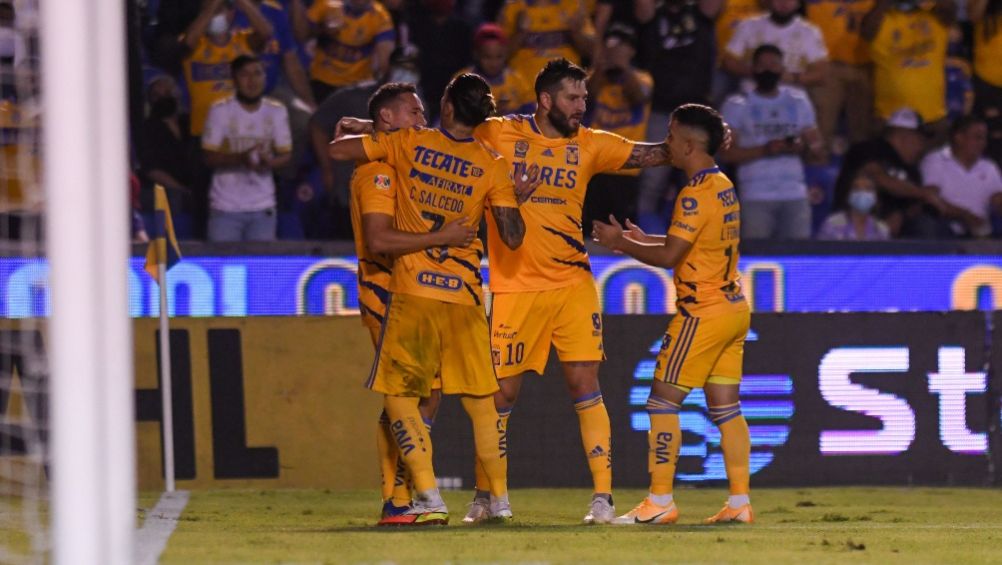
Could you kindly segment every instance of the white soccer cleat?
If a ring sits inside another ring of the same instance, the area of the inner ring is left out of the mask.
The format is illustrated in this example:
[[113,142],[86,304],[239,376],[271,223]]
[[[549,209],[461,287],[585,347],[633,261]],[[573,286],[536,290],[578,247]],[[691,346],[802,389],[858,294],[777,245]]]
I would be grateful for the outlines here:
[[507,499],[496,499],[489,502],[488,519],[492,521],[499,521],[504,522],[511,521],[513,517],[510,504]]
[[590,510],[583,520],[584,524],[606,524],[611,523],[616,516],[615,511],[615,507],[603,496],[594,496],[591,502]]
[[469,508],[467,513],[462,520],[463,523],[472,524],[482,522],[490,517],[490,501],[486,498],[475,497]]

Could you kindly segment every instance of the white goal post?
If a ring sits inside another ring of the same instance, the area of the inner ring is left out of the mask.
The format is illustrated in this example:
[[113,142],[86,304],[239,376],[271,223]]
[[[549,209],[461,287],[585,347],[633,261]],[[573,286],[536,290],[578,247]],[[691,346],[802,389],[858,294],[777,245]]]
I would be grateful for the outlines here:
[[125,7],[123,0],[42,0],[40,29],[42,70],[44,183],[47,207],[46,234],[52,309],[49,338],[51,411],[52,561],[58,565],[123,565],[134,562],[133,538],[136,527],[135,433],[131,327],[127,306],[127,274],[129,255],[128,172]]

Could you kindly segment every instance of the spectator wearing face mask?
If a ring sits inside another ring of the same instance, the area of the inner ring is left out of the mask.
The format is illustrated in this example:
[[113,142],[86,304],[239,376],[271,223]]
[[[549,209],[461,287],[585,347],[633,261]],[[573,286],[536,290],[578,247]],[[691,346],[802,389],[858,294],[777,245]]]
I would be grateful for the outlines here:
[[818,232],[817,238],[822,240],[867,241],[887,240],[891,236],[888,227],[874,215],[875,208],[877,204],[877,192],[875,182],[864,173],[858,172],[852,181],[845,209],[834,213],[827,217]]
[[164,185],[173,215],[176,234],[181,239],[204,236],[204,230],[196,231],[193,226],[204,225],[206,217],[203,169],[200,165],[198,142],[190,134],[187,115],[180,112],[178,87],[174,80],[166,74],[152,79],[147,90],[149,113],[141,128],[138,146],[138,153],[142,174],[148,182]]
[[783,53],[784,72],[780,79],[783,84],[810,88],[824,83],[827,72],[829,54],[818,27],[802,18],[798,13],[801,0],[766,0],[767,14],[743,20],[738,26],[723,54],[723,69],[738,77],[750,77],[752,73],[752,54],[760,45],[769,44],[778,47]]
[[[215,102],[233,94],[234,88],[229,66],[238,56],[258,53],[272,36],[272,26],[250,0],[207,0],[198,16],[191,24],[180,40],[189,52],[183,63],[184,74],[191,100],[190,132],[195,136],[201,136],[209,108]],[[238,8],[244,12],[251,24],[251,29],[234,30],[232,25]]]
[[737,185],[742,207],[741,229],[743,238],[768,238],[807,239],[811,233],[811,213],[804,168],[804,157],[817,163],[825,159],[824,143],[817,128],[814,110],[805,92],[798,88],[778,84],[784,73],[783,52],[775,46],[767,44],[757,47],[752,58],[752,71],[756,86],[754,92],[735,94],[725,102],[721,112],[732,128],[733,144],[721,153],[721,160],[738,165]]

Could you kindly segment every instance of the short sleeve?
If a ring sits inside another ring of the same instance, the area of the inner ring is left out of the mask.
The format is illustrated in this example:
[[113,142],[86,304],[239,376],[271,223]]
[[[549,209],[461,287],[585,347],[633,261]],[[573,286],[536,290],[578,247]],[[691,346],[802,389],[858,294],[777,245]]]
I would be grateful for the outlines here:
[[376,213],[393,216],[395,214],[396,198],[396,193],[398,182],[395,171],[387,163],[375,162],[356,169],[356,175],[352,178],[351,188],[358,193],[361,211],[362,215]]
[[613,133],[600,130],[593,130],[590,137],[591,145],[593,149],[593,173],[597,173],[617,170],[623,167],[632,152],[635,142]]
[[374,26],[374,31],[373,44],[377,43],[396,40],[396,35],[392,20],[389,14],[384,10],[377,10],[377,20]]
[[474,137],[480,142],[486,145],[496,152],[499,152],[498,143],[503,126],[503,118],[497,117],[488,118],[488,119],[476,127],[474,131]]
[[392,132],[376,132],[362,137],[363,148],[369,161],[385,160],[393,153],[395,148],[399,143],[400,136],[406,133],[405,129]]
[[700,232],[707,222],[713,212],[708,203],[700,201],[694,190],[683,190],[676,201],[671,222],[667,234],[671,236],[675,236],[691,243],[695,242]]
[[920,171],[924,184],[940,186],[943,180],[941,173],[941,168],[937,166],[939,151],[928,154],[922,161],[920,167]]
[[734,32],[725,48],[726,52],[737,58],[742,59],[745,57],[749,48],[749,41],[751,30],[751,20],[744,20],[737,24]]
[[816,112],[810,100],[806,95],[798,98],[798,118],[801,131],[817,127]]
[[823,60],[827,60],[829,56],[828,50],[819,27],[810,22],[804,21],[805,24],[809,31],[809,39],[805,45],[805,57],[808,63],[812,63]]
[[274,126],[272,142],[276,152],[282,154],[291,152],[292,148],[292,138],[287,107],[277,103],[276,110],[277,119]]
[[210,108],[204,125],[201,144],[203,149],[214,151],[219,151],[223,144],[225,136],[225,106],[221,103],[217,103]]
[[510,175],[507,162],[502,158],[497,158],[493,160],[489,173],[490,185],[488,193],[488,201],[491,207],[508,207],[517,208],[518,204],[515,195],[514,184]]

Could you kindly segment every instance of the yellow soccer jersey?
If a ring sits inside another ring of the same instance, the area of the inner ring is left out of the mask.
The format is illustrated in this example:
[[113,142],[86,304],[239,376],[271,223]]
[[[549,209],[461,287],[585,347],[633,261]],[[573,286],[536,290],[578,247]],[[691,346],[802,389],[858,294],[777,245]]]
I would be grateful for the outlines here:
[[496,103],[498,115],[504,115],[532,111],[535,103],[535,95],[533,87],[521,76],[509,68],[505,68],[499,76],[489,77],[477,67],[473,66],[459,71],[456,76],[467,73],[474,73],[483,77],[491,87],[491,91]]
[[717,167],[698,172],[678,195],[668,235],[678,237],[694,244],[674,270],[674,282],[677,294],[677,311],[684,316],[697,317],[710,317],[727,313],[748,310],[748,305],[742,293],[738,269],[740,221],[740,207],[733,183]]
[[[461,217],[467,217],[471,226],[478,226],[487,205],[502,207],[518,207],[515,197],[514,186],[504,162],[474,139],[453,139],[445,130],[414,128],[387,133],[378,133],[363,138],[365,152],[370,160],[384,160],[394,168],[401,183],[397,190],[396,227],[403,231],[421,233],[437,230],[446,223]],[[482,243],[478,239],[468,248],[442,248],[430,249],[398,257],[395,262],[390,284],[390,292],[416,295],[452,303],[481,305],[483,301],[480,266],[483,255]]]
[[209,108],[217,101],[232,95],[234,91],[230,68],[231,62],[241,55],[251,55],[253,51],[249,43],[249,38],[254,32],[248,29],[232,32],[228,43],[221,46],[214,43],[203,35],[197,46],[183,62],[183,71],[190,95],[191,103],[191,112],[190,127],[192,135],[198,136],[202,134]]
[[982,80],[1002,89],[1002,63],[998,60],[1002,53],[1002,20],[999,20],[994,34],[990,37],[986,37],[986,27],[985,22],[979,22],[975,25],[974,44],[974,73]]
[[719,54],[726,52],[726,48],[738,25],[744,20],[761,14],[763,10],[759,0],[727,0],[715,24],[717,50]]
[[350,186],[350,214],[358,265],[359,307],[363,316],[363,323],[368,323],[369,319],[380,323],[384,320],[389,293],[392,264],[392,257],[370,252],[366,246],[362,226],[362,215],[373,213],[395,216],[396,190],[399,186],[395,169],[383,162],[375,161],[358,165],[353,173]]
[[[580,64],[580,57],[572,43],[570,25],[570,20],[579,9],[580,0],[508,0],[503,7],[499,17],[499,24],[510,38],[518,32],[519,14],[524,13],[524,31],[520,48],[510,55],[510,67],[529,81],[534,81],[538,73],[549,59],[563,57],[576,64]],[[586,17],[582,23],[586,33],[595,34],[590,18]]]
[[573,138],[548,138],[540,133],[531,115],[516,115],[502,118],[490,118],[476,129],[476,137],[501,154],[513,167],[513,174],[521,175],[526,163],[539,165],[542,183],[521,209],[526,228],[525,243],[516,250],[509,249],[501,242],[492,218],[488,216],[488,241],[491,274],[490,287],[493,292],[514,292],[548,290],[572,285],[591,278],[590,264],[582,237],[582,208],[588,183],[595,174],[617,170],[626,162],[633,148],[633,142],[612,133],[581,127]]
[[875,66],[874,76],[875,110],[879,116],[886,119],[897,110],[907,107],[919,113],[925,122],[936,121],[946,116],[945,90],[945,67],[948,37],[948,29],[926,10],[907,13],[890,11],[885,16],[877,35],[870,44],[870,53]]
[[373,79],[372,56],[376,44],[386,41],[395,41],[395,33],[390,15],[380,3],[374,1],[368,8],[358,11],[352,10],[350,4],[335,0],[315,0],[307,13],[307,17],[315,24],[323,26],[329,18],[343,21],[336,37],[325,44],[326,40],[318,41],[317,49],[310,69],[311,78],[333,86],[342,86]]
[[808,20],[820,28],[828,50],[830,60],[855,65],[861,65],[870,61],[868,45],[860,35],[862,18],[873,8],[874,0],[814,0],[807,2],[806,12]]
[[[623,92],[622,84],[605,82],[597,93],[593,116],[589,125],[594,128],[611,132],[629,139],[640,140],[646,139],[647,125],[651,109],[650,101],[637,105],[630,105]],[[650,74],[645,71],[637,70],[638,80],[649,94],[653,89],[653,80]],[[640,169],[628,169],[613,173],[637,177],[640,173]]]

